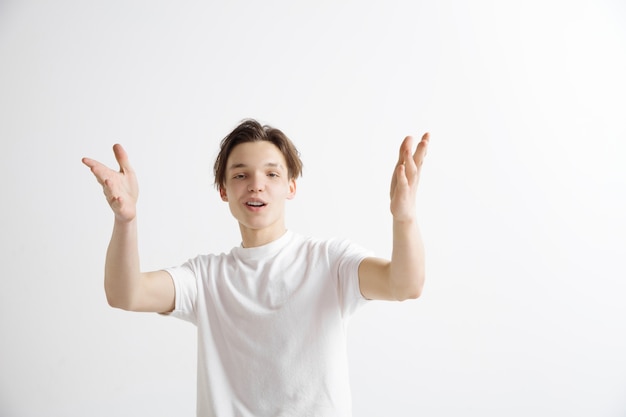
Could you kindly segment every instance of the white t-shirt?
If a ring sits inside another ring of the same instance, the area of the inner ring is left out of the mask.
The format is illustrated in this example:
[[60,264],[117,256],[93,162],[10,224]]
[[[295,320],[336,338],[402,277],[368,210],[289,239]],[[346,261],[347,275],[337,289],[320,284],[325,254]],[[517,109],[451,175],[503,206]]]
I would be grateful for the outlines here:
[[198,373],[197,414],[202,417],[351,416],[351,405],[346,340],[346,326],[351,315],[367,301],[359,291],[358,265],[370,253],[346,240],[315,240],[287,231],[282,237],[264,246],[251,248],[236,247],[228,254],[199,256],[178,267],[167,269],[173,279],[176,292],[175,308],[171,315],[190,321],[198,327]]

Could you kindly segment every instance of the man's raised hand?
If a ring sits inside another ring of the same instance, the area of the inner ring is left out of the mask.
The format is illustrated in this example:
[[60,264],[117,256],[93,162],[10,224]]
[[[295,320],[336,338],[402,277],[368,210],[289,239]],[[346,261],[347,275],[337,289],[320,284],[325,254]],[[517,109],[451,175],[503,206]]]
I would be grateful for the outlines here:
[[412,136],[407,136],[401,144],[399,154],[399,158],[392,177],[390,192],[390,197],[391,201],[390,206],[391,212],[395,220],[402,221],[407,221],[414,220],[416,215],[415,204],[416,195],[422,163],[425,157],[429,140],[429,134],[425,133],[422,137],[416,148],[415,152],[411,155],[413,140]]
[[136,216],[136,204],[138,197],[138,184],[135,173],[130,165],[127,154],[121,145],[117,144],[113,148],[114,153],[119,166],[119,171],[116,171],[95,160],[88,158],[83,158],[82,161],[89,168],[103,188],[104,193],[108,202],[114,213],[117,221],[128,222],[132,221]]

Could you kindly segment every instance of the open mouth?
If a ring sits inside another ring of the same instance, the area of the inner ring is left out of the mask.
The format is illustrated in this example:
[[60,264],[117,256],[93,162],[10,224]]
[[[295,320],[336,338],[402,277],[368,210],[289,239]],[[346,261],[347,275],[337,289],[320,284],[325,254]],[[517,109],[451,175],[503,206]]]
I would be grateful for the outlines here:
[[254,208],[262,207],[266,205],[267,204],[259,201],[250,201],[245,204],[249,207],[256,207]]

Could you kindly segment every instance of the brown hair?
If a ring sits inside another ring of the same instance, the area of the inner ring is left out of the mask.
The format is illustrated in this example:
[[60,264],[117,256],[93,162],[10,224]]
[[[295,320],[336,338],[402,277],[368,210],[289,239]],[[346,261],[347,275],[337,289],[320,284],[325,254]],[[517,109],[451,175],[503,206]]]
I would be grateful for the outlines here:
[[295,146],[287,136],[280,130],[267,125],[262,125],[257,121],[253,119],[247,119],[242,122],[228,135],[220,142],[220,150],[216,159],[214,166],[215,185],[218,190],[224,187],[227,160],[233,149],[239,144],[248,142],[267,141],[273,144],[278,148],[285,158],[290,179],[297,179],[301,174],[303,165],[298,151]]

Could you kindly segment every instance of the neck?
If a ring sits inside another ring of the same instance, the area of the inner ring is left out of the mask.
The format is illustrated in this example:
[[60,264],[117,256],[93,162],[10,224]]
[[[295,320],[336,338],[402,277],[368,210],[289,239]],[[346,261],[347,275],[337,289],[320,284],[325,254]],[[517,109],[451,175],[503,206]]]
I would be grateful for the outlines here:
[[240,229],[242,238],[242,244],[244,248],[251,248],[265,245],[278,239],[285,234],[286,230],[285,226],[275,228],[258,230],[246,228],[240,225]]

